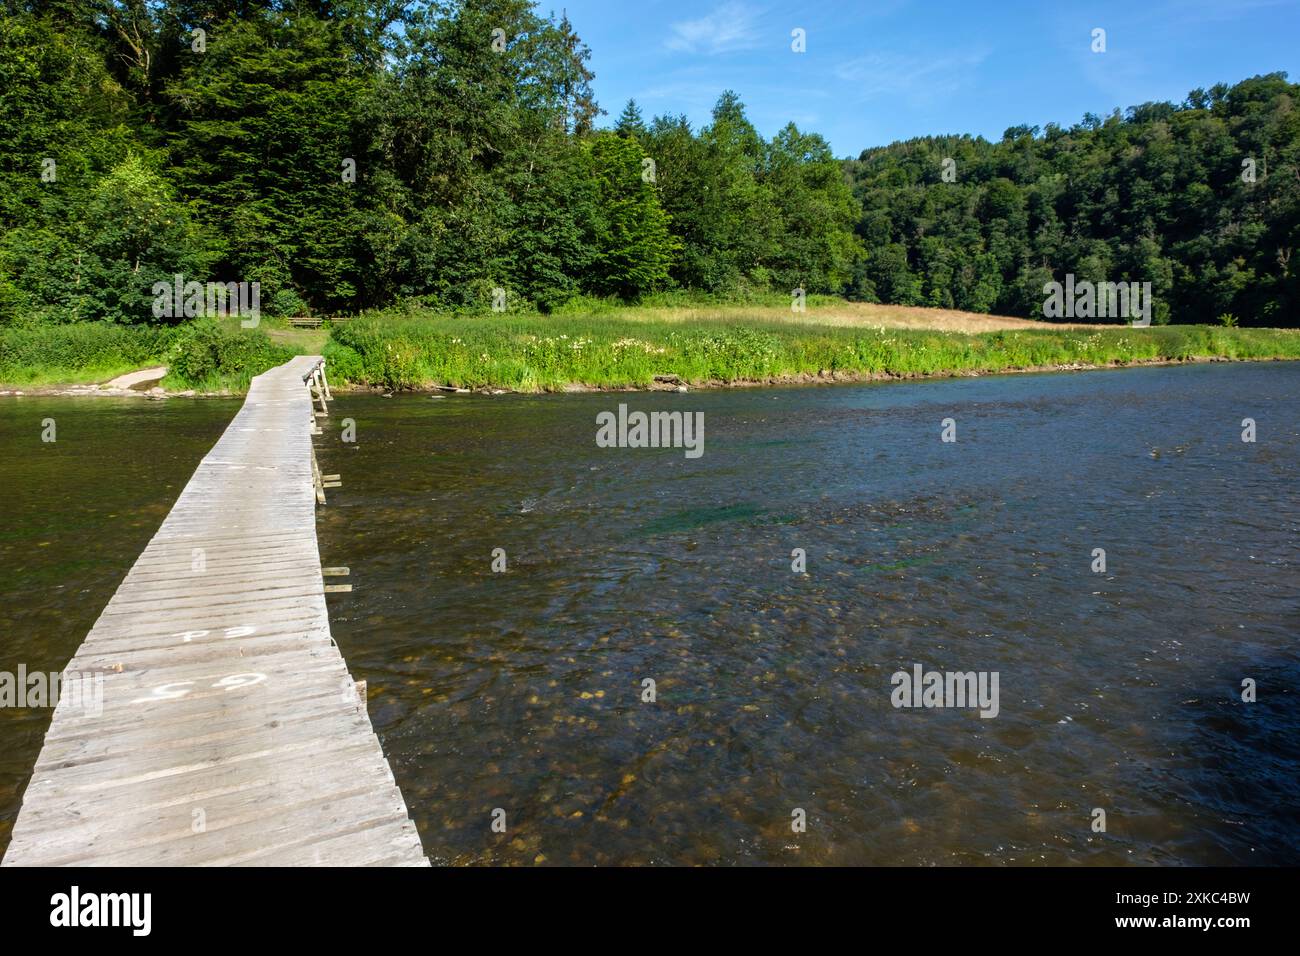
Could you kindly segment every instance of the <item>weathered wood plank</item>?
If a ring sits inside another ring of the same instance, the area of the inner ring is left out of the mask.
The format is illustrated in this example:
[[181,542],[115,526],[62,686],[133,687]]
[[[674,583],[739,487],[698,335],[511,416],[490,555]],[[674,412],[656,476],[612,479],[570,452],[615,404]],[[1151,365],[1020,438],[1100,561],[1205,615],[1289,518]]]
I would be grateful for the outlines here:
[[317,478],[311,439],[314,400],[326,400],[316,357],[299,357],[254,379],[244,406],[204,460],[64,671],[97,675],[91,702],[60,700],[27,791],[2,865],[427,865],[422,846],[346,666],[329,632],[323,575],[342,568],[321,568],[315,533]]

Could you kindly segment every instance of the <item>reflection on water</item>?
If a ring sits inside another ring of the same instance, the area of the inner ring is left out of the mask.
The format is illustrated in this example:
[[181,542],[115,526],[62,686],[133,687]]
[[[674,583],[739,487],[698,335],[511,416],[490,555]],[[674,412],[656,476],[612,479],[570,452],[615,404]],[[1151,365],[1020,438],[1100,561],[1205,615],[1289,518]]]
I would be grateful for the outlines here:
[[[323,564],[351,566],[354,592],[330,596],[332,627],[354,676],[368,680],[370,714],[434,862],[913,864],[982,863],[1297,863],[1300,825],[1296,631],[1300,365],[1277,363],[799,389],[536,397],[339,397],[316,445],[323,470],[343,475],[317,519]],[[999,672],[1000,715],[985,721],[974,710],[894,710],[889,676],[919,663],[927,669]],[[93,593],[66,635],[30,606],[37,587],[8,552],[3,573],[21,592],[5,612],[48,657],[68,657],[135,554],[114,575],[38,569]],[[704,411],[705,451],[596,448],[595,415],[621,402],[633,409]],[[4,737],[2,769],[31,764],[36,748]],[[6,455],[5,484],[60,481],[58,474],[20,474]],[[193,465],[204,443],[193,420],[184,425]],[[110,539],[118,522],[99,516],[85,534]],[[96,431],[106,445],[132,426],[128,419]],[[1258,421],[1259,442],[1240,442],[1242,418]],[[342,418],[356,419],[356,445],[339,441]],[[1258,703],[1240,701],[1244,677],[1258,681]],[[957,420],[957,443],[939,441],[944,417]],[[791,572],[793,549],[806,550],[808,574]],[[490,831],[493,808],[507,811],[507,833]],[[807,833],[791,833],[793,809],[807,811]],[[1108,833],[1091,832],[1096,807],[1106,809]],[[1106,549],[1107,572],[1092,573],[1093,549]],[[493,548],[506,551],[507,572],[492,573]],[[179,487],[155,498],[157,523]],[[67,562],[77,544],[49,534]],[[13,432],[12,406],[0,406],[0,428]],[[655,680],[657,701],[643,701],[644,679]]]

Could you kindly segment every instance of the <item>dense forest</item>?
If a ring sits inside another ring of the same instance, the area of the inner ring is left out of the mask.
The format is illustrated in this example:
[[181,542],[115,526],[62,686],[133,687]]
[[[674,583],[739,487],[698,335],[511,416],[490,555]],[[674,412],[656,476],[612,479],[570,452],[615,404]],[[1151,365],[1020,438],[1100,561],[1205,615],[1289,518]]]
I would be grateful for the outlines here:
[[997,144],[971,137],[928,137],[865,151],[848,166],[863,213],[857,231],[868,251],[853,282],[852,293],[872,300],[1041,317],[1044,284],[1072,272],[1078,280],[1152,282],[1155,322],[1212,323],[1227,315],[1246,325],[1293,326],[1300,315],[1300,260],[1291,260],[1300,243],[1300,88],[1280,73],[1192,92],[1183,104],[1149,103],[1102,118],[1088,114],[1078,126],[1012,127]]
[[723,91],[708,123],[696,129],[681,116],[643,117],[633,102],[611,117],[594,100],[588,50],[567,19],[542,16],[528,0],[365,3],[357,0],[0,0],[0,325],[83,320],[153,321],[151,287],[177,273],[200,280],[258,282],[265,315],[353,313],[410,299],[443,311],[488,310],[502,288],[508,309],[551,311],[583,295],[629,300],[671,290],[737,299],[798,288],[865,300],[1041,316],[1044,283],[1055,277],[1153,283],[1156,322],[1238,321],[1243,325],[1294,325],[1300,293],[1291,253],[1300,242],[1300,90],[1280,73],[1191,93],[1183,104],[1147,104],[1070,127],[1015,127],[996,143],[972,137],[933,137],[867,150],[856,160],[836,160],[823,138],[789,124],[769,140],[756,132],[738,95]]

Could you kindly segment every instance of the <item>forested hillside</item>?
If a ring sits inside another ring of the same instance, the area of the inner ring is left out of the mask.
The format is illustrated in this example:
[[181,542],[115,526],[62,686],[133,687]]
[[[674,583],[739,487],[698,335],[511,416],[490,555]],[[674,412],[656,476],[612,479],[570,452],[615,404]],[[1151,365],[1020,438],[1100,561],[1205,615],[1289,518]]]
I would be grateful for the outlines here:
[[754,289],[839,291],[860,252],[851,230],[858,210],[825,141],[790,126],[769,143],[757,134],[734,95],[722,96],[713,122],[699,131],[672,117],[644,124],[631,106],[617,132],[598,130],[586,48],[567,21],[540,17],[526,0],[400,5],[219,0],[10,2],[0,23],[0,168],[4,238],[0,246],[0,320],[148,319],[151,283],[178,273],[203,280],[259,282],[266,313],[352,312],[413,296],[436,308],[488,307],[500,287],[510,308],[549,307],[581,294],[630,298],[675,285],[731,295]]
[[550,311],[581,295],[628,299],[677,289],[730,299],[802,289],[874,301],[1040,316],[1044,282],[1072,271],[1079,279],[1152,281],[1157,322],[1211,322],[1233,315],[1244,325],[1295,325],[1300,296],[1291,252],[1300,242],[1300,126],[1296,88],[1281,73],[1192,93],[1183,105],[1149,104],[1067,129],[1018,127],[997,143],[966,137],[927,138],[864,151],[858,160],[836,161],[823,138],[790,124],[769,140],[755,131],[737,94],[722,92],[709,123],[697,129],[677,115],[644,119],[634,104],[606,116],[594,100],[588,50],[567,19],[542,16],[528,0],[364,3],[359,0],[0,0],[0,325],[86,320],[153,321],[151,287],[179,273],[199,281],[258,282],[265,315],[354,313],[411,299],[435,310],[487,310],[501,288],[507,309]]
[[929,137],[866,150],[848,166],[863,213],[857,230],[868,250],[852,286],[858,298],[1041,317],[1044,284],[1070,272],[1079,280],[1152,282],[1155,322],[1206,323],[1230,315],[1245,325],[1294,326],[1300,310],[1300,258],[1291,258],[1300,243],[1300,88],[1279,73],[1191,92],[1184,104],[1148,103],[1102,119],[1091,115],[1075,126],[1014,127],[997,143],[970,137]]

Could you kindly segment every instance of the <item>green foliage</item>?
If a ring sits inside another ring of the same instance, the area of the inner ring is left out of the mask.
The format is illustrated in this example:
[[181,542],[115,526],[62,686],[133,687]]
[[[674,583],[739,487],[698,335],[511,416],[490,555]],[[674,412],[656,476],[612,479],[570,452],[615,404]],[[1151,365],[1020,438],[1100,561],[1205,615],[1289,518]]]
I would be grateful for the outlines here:
[[306,302],[294,289],[286,287],[280,287],[271,297],[265,309],[267,315],[274,317],[295,317],[308,315],[310,310]]
[[166,356],[169,372],[164,384],[169,387],[195,388],[204,390],[231,389],[244,390],[253,376],[283,363],[299,352],[291,348],[273,343],[263,331],[235,328],[212,319],[201,319],[185,324],[176,335]]
[[867,301],[942,306],[1042,318],[1043,284],[1072,273],[1079,280],[1152,282],[1154,322],[1209,323],[1229,311],[1250,325],[1295,325],[1300,311],[1300,276],[1290,259],[1300,239],[1300,90],[1279,72],[1190,94],[1184,104],[1144,104],[1103,120],[1092,115],[1075,127],[1013,128],[997,144],[970,137],[928,137],[868,150],[845,164],[862,208],[856,230],[868,247],[868,260],[853,276],[850,293]]
[[[97,319],[140,320],[141,286],[134,281],[133,268],[147,269],[167,255],[141,257],[141,237],[160,221],[142,222],[140,216],[174,213],[167,190],[131,152],[139,138],[129,123],[132,100],[110,74],[105,49],[94,34],[57,19],[18,13],[0,14],[0,324],[29,320],[34,314],[45,320]],[[160,247],[177,239],[170,229],[157,240]]]
[[59,264],[61,274],[46,289],[57,289],[57,297],[68,306],[71,317],[134,322],[151,321],[154,283],[161,281],[171,283],[175,274],[204,275],[207,263],[201,236],[191,223],[186,208],[175,201],[171,186],[133,155],[102,178],[89,193],[79,225],[76,263],[66,255]]
[[640,109],[634,99],[629,99],[618,119],[614,128],[616,133],[621,136],[636,138],[646,135],[646,127]]
[[299,352],[275,343],[261,330],[245,330],[207,318],[178,326],[125,325],[109,322],[89,322],[0,327],[0,381],[8,385],[45,385],[104,381],[117,375],[149,365],[169,365],[169,372],[163,383],[167,388],[193,388],[206,391],[246,389],[252,376],[281,364]]
[[[547,308],[580,292],[579,282],[596,254],[589,237],[594,189],[581,148],[595,114],[585,62],[589,54],[566,21],[539,18],[527,0],[484,0],[412,8],[394,47],[390,67],[378,73],[364,115],[376,209],[369,215],[366,245],[376,253],[363,287],[367,304],[383,304],[411,296],[453,311],[483,309],[496,287]],[[505,49],[495,50],[487,40],[496,28],[505,32]]]
[[332,338],[326,342],[322,352],[328,368],[328,375],[340,383],[352,382],[359,383],[368,381],[362,356],[349,346],[342,344]]
[[123,326],[112,322],[0,327],[0,381],[10,385],[45,384],[105,379],[147,365],[159,363],[168,352],[176,335],[175,329],[143,326]]
[[636,140],[612,134],[598,134],[588,145],[588,159],[595,188],[590,240],[595,252],[589,267],[589,287],[597,294],[610,294],[633,299],[660,286],[667,280],[669,265],[677,247],[668,230],[668,218],[660,208],[653,186],[643,175],[643,153]]
[[683,247],[673,275],[682,286],[718,293],[743,293],[752,287],[767,288],[771,277],[764,268],[779,218],[770,193],[760,184],[765,144],[745,115],[736,94],[727,91],[715,106],[712,123],[695,136],[684,118],[656,117],[648,133],[648,150],[656,160],[661,199]]
[[764,257],[764,266],[771,271],[774,286],[785,291],[799,287],[811,292],[840,292],[848,285],[863,248],[851,230],[860,212],[839,163],[834,160],[828,144],[818,135],[803,133],[791,122],[767,146],[765,166],[761,179],[776,208],[780,227]]
[[353,39],[347,16],[323,18],[286,11],[225,20],[204,55],[186,57],[182,69],[164,87],[174,107],[179,136],[171,171],[203,222],[220,226],[214,272],[228,281],[260,281],[266,302],[280,308],[282,291],[294,295],[305,292],[325,311],[356,308],[366,266],[359,256],[365,241],[361,210],[367,196],[358,182],[346,182],[344,160],[353,160],[364,178],[363,131],[357,113],[373,80],[355,61],[366,45]]
[[[790,124],[768,140],[755,129],[735,92],[722,93],[707,124],[695,131],[683,117],[645,118],[631,101],[606,132],[597,131],[588,50],[564,16],[543,15],[532,0],[442,0],[413,4],[65,0],[5,5],[0,13],[0,325],[81,321],[151,322],[151,284],[179,273],[198,282],[258,282],[267,316],[352,314],[405,302],[461,314],[487,314],[503,289],[508,313],[569,313],[596,300],[651,301],[676,294],[752,302],[801,290],[881,302],[1039,316],[1045,282],[1064,278],[1153,283],[1155,322],[1206,323],[1230,313],[1247,325],[1290,325],[1300,313],[1300,274],[1291,257],[1300,242],[1300,89],[1277,73],[1189,94],[1184,104],[1150,103],[1070,127],[1013,127],[996,143],[969,137],[929,137],[865,151],[854,161],[837,161],[822,138]],[[192,53],[190,29],[199,24],[209,33],[205,53]],[[55,161],[57,178],[41,179],[46,159]]]

